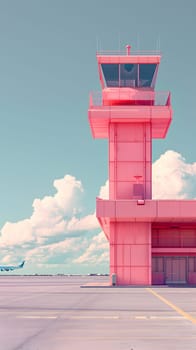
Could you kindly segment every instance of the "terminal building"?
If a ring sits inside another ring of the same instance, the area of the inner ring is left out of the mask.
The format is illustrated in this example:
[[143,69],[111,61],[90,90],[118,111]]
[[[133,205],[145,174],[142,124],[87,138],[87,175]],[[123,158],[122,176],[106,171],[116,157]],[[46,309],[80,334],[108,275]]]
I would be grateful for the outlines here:
[[133,53],[128,44],[124,53],[97,53],[98,70],[102,92],[91,94],[88,113],[91,130],[94,138],[108,138],[109,199],[96,198],[96,212],[98,220],[110,244],[110,276],[116,276],[116,285],[133,285],[192,284],[196,284],[196,200],[160,200],[152,199],[152,138],[165,138],[172,119],[171,97],[170,92],[160,92],[155,90],[157,76],[161,58],[160,53]]

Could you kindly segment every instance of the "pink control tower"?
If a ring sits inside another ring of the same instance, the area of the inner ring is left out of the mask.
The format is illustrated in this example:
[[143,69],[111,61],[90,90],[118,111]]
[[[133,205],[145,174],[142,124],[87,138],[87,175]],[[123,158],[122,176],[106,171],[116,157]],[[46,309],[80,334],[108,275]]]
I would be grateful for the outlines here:
[[99,76],[102,89],[102,94],[94,94],[90,95],[89,116],[89,121],[92,132],[94,138],[109,138],[109,200],[97,198],[97,217],[104,232],[110,244],[110,274],[117,285],[144,285],[174,283],[196,283],[196,202],[192,200],[152,200],[152,138],[165,138],[167,132],[171,122],[172,112],[169,92],[159,92],[155,91],[156,80],[161,57],[158,53],[132,53],[129,44],[124,53],[97,53]]

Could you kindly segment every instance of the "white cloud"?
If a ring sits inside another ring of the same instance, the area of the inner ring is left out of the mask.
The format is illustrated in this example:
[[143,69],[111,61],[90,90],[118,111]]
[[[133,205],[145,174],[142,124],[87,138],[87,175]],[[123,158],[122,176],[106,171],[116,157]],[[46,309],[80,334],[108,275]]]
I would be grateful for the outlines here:
[[42,263],[47,262],[52,258],[56,257],[61,256],[63,261],[64,261],[67,254],[74,253],[78,253],[78,250],[85,247],[86,245],[85,241],[84,239],[83,241],[81,237],[70,237],[72,238],[67,238],[59,242],[48,244],[42,246],[38,246],[30,250],[26,253],[26,259],[27,261],[31,261],[31,263]]
[[21,245],[27,242],[31,243],[36,240],[35,239],[32,229],[31,222],[29,219],[25,219],[27,220],[23,220],[16,223],[12,223],[8,222],[4,225],[1,231],[0,243],[0,247],[4,247],[17,245]]
[[13,262],[12,257],[10,254],[9,255],[5,255],[2,259],[2,263],[5,264],[11,264],[9,263]]
[[100,227],[95,213],[86,216],[80,219],[74,216],[72,218],[68,223],[67,226],[67,228],[69,232],[74,231],[81,231],[93,230]]
[[33,203],[33,207],[34,211],[30,219],[33,229],[38,236],[52,236],[66,231],[67,223],[67,217],[70,217],[76,212],[77,198],[83,191],[82,185],[80,181],[76,180],[74,176],[67,175],[61,179],[55,180],[53,184],[57,191],[54,196],[47,196],[42,199],[35,199]]
[[109,180],[106,180],[105,184],[102,186],[101,186],[99,194],[98,198],[99,197],[103,199],[108,199],[109,197]]
[[152,180],[153,198],[160,199],[179,199],[194,198],[196,195],[196,163],[187,163],[184,157],[180,153],[170,150],[161,155],[159,159],[154,162],[152,169]]
[[33,212],[31,218],[14,223],[6,222],[1,231],[0,242],[0,246],[13,246],[36,241],[40,243],[45,241],[44,237],[54,236],[57,234],[65,234],[67,229],[67,225],[73,214],[77,212],[77,203],[79,197],[83,191],[83,189],[80,181],[76,180],[74,176],[66,175],[65,177],[54,181],[54,187],[56,188],[56,192],[54,196],[46,196],[42,199],[35,199],[33,203]]
[[[72,176],[66,175],[64,178],[54,181],[54,186],[57,192],[52,196],[46,196],[42,199],[36,198],[33,203],[33,212],[30,218],[14,223],[7,222],[1,229],[0,241],[1,253],[0,255],[5,262],[9,260],[9,262],[16,261],[15,255],[21,252],[20,256],[37,265],[49,262],[56,258],[62,261],[69,258],[70,262],[75,258],[81,254],[81,250],[86,250],[89,243],[89,240],[83,232],[89,231],[92,232],[99,227],[98,222],[94,213],[81,218],[81,210],[79,204],[83,190],[81,182]],[[75,233],[78,236],[74,237]]]
[[107,262],[109,262],[109,253],[108,248],[109,250],[109,245],[107,240],[103,232],[100,232],[98,235],[94,236],[85,252],[74,261],[76,263],[84,263],[91,264],[95,265]]

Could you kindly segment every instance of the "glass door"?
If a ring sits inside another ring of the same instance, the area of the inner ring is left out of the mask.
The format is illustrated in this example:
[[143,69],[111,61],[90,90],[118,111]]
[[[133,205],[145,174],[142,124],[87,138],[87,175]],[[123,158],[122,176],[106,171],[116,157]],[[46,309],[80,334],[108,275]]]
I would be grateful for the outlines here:
[[187,283],[187,272],[186,274],[187,268],[187,261],[186,257],[166,257],[165,262],[165,283]]

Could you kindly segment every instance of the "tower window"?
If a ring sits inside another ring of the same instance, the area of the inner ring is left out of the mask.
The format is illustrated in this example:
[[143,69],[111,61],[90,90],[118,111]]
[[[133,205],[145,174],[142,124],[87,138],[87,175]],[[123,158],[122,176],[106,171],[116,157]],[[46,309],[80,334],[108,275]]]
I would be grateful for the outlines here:
[[103,64],[101,65],[104,78],[105,78],[105,83],[107,87],[130,87],[132,88],[153,87],[153,79],[157,64],[131,64],[127,63],[125,64]]
[[139,87],[147,87],[151,86],[152,82],[156,67],[156,64],[140,64],[139,67]]

